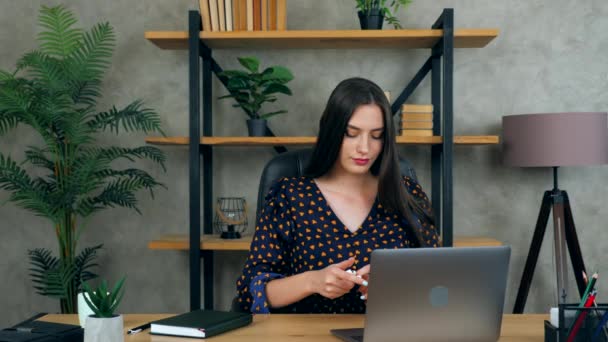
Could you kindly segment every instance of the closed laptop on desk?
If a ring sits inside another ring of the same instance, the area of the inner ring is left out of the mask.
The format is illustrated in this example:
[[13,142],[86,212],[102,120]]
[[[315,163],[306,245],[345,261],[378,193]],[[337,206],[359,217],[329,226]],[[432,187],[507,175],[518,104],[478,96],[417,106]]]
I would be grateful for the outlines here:
[[497,247],[453,248],[431,248],[384,250],[376,250],[372,253],[370,280],[365,325],[365,329],[353,329],[331,330],[335,335],[347,341],[436,341],[496,341],[499,337],[501,325],[510,253],[510,246]]

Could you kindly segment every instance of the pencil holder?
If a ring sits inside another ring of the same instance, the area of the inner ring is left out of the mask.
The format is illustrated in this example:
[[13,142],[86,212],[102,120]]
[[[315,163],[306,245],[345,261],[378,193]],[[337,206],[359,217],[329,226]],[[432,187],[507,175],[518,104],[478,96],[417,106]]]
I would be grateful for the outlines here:
[[598,304],[597,306],[586,308],[581,308],[578,304],[560,304],[558,308],[558,327],[553,326],[549,321],[545,321],[545,342],[567,342],[571,341],[582,342],[608,342],[608,325],[606,324],[608,319],[608,304]]

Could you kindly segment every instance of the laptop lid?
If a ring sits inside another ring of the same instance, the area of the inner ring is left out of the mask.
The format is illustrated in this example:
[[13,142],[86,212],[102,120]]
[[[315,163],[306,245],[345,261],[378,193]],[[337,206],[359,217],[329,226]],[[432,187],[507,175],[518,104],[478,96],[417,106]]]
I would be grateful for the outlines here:
[[364,341],[496,341],[500,334],[510,253],[510,246],[494,247],[393,249],[379,249],[372,252],[370,280],[364,334]]

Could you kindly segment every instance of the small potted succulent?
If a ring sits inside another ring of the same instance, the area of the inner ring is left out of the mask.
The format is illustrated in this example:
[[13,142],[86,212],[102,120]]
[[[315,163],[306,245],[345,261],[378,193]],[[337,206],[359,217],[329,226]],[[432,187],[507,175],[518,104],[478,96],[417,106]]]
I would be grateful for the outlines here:
[[120,342],[124,341],[123,330],[123,316],[114,313],[117,307],[118,307],[124,294],[123,285],[126,277],[122,277],[115,285],[110,292],[106,280],[102,281],[96,289],[92,289],[88,283],[83,283],[83,287],[86,293],[84,297],[86,303],[94,313],[87,318],[85,327],[84,342]]
[[291,91],[285,84],[294,78],[290,70],[282,66],[271,66],[260,72],[259,68],[260,64],[259,60],[254,57],[242,57],[237,60],[247,70],[228,70],[221,72],[218,76],[225,84],[231,94],[219,97],[219,99],[234,98],[236,102],[232,107],[240,107],[245,111],[249,118],[247,122],[250,136],[266,136],[267,124],[267,118],[287,112],[287,110],[282,110],[265,113],[262,112],[262,105],[266,102],[275,102],[277,99],[275,95],[279,93],[287,95],[292,95]]
[[395,16],[400,7],[406,8],[413,0],[355,0],[361,27],[361,29],[382,29],[384,19],[396,29],[401,29],[402,27],[399,21]]

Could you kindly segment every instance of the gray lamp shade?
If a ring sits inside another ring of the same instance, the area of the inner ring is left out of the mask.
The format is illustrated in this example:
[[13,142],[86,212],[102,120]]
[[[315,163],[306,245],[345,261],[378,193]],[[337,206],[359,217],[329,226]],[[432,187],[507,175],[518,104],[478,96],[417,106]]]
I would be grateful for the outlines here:
[[608,114],[604,112],[593,113],[589,112],[573,112],[571,113],[549,113],[527,114],[504,116],[502,121],[503,137],[503,157],[505,165],[524,167],[547,167],[608,164]]

